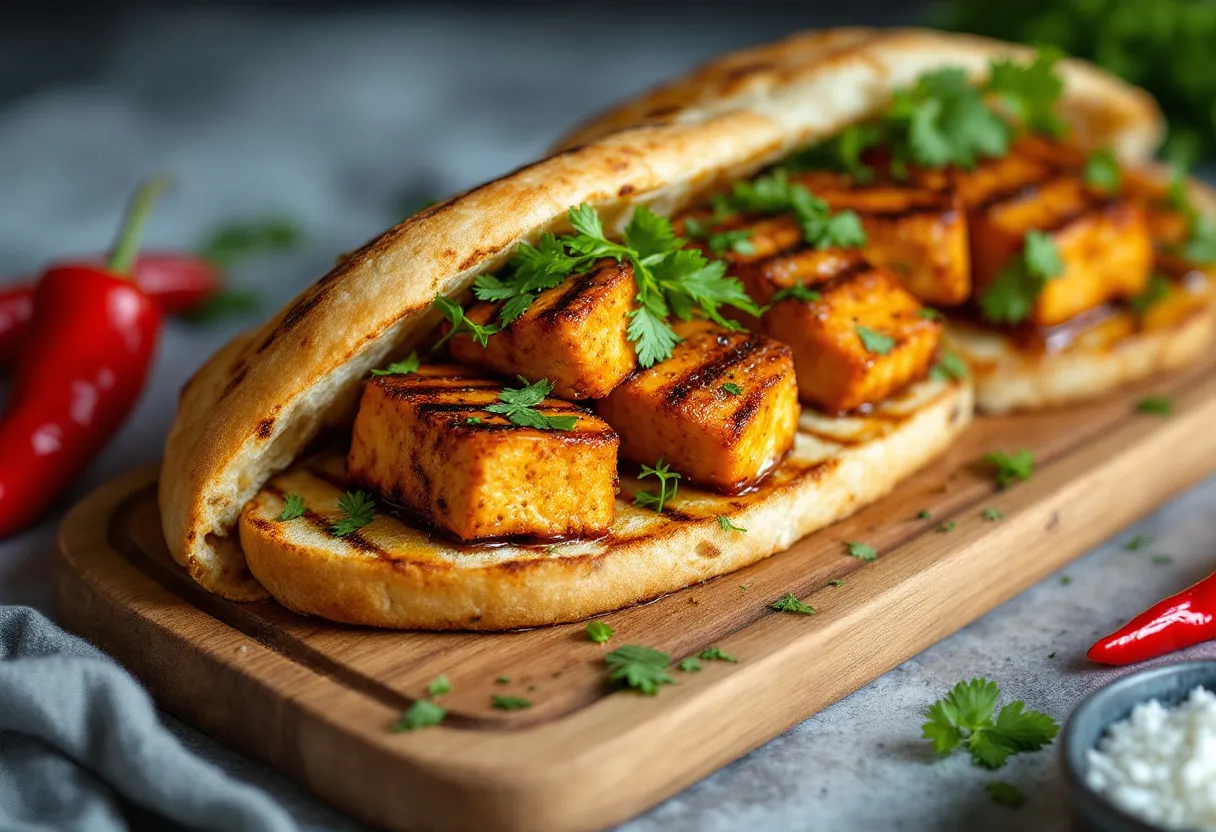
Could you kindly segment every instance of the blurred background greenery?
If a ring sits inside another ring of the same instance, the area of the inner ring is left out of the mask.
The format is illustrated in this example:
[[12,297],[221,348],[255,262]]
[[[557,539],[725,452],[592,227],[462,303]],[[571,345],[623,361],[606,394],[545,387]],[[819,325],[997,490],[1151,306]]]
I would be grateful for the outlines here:
[[1200,157],[1216,158],[1216,0],[945,0],[931,8],[930,24],[1016,41],[1057,44],[1072,55],[1091,59],[1134,84],[1145,87],[1157,98],[1170,122],[1171,130],[1165,152],[1166,157],[1188,164]]

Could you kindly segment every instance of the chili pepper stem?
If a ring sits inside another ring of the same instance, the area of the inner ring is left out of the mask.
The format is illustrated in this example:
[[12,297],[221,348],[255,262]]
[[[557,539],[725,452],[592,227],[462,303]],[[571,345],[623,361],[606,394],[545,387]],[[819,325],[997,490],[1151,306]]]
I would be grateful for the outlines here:
[[147,180],[139,186],[129,201],[125,216],[107,265],[109,271],[117,275],[128,276],[132,270],[146,223],[155,202],[171,182],[169,176],[159,175]]

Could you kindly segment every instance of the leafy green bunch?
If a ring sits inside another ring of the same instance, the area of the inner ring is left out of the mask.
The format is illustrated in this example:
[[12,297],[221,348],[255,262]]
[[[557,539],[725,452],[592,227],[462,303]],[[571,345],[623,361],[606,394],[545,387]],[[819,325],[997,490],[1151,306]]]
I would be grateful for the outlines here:
[[448,337],[458,331],[467,331],[484,346],[489,338],[523,314],[541,291],[555,287],[571,275],[589,271],[597,260],[609,258],[632,265],[639,307],[631,312],[626,337],[635,344],[640,365],[647,368],[669,357],[680,340],[668,321],[673,317],[688,321],[696,312],[727,328],[740,329],[738,324],[721,316],[720,309],[726,305],[757,316],[762,312],[735,278],[725,277],[726,263],[708,260],[698,249],[685,248],[687,241],[675,234],[671,222],[642,205],[636,208],[620,242],[609,240],[595,209],[584,203],[568,211],[573,234],[544,235],[536,246],[520,244],[504,274],[479,276],[474,285],[474,295],[484,301],[503,302],[497,324],[479,325],[467,319],[458,305],[440,296],[434,301],[453,325]]
[[944,756],[959,748],[967,749],[975,765],[993,769],[1001,768],[1010,756],[1022,752],[1038,750],[1051,742],[1059,731],[1057,723],[1048,715],[1034,710],[1025,710],[1025,703],[1021,701],[1009,702],[996,714],[996,701],[1001,691],[995,683],[980,677],[967,682],[961,682],[945,697],[933,704],[925,714],[927,719],[923,726],[923,736],[931,741],[938,754]]

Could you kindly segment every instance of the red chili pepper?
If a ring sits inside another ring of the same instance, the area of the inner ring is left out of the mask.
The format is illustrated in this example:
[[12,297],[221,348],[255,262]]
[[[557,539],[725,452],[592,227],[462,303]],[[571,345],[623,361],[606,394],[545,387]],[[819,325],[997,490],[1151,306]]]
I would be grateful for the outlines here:
[[15,370],[9,401],[0,425],[0,540],[31,524],[82,471],[123,422],[143,389],[162,319],[159,305],[129,279],[139,238],[150,207],[166,183],[158,177],[141,186],[133,198],[117,242],[107,266],[72,265],[49,268],[35,289],[33,318]]
[[1216,638],[1216,575],[1212,575],[1185,590],[1158,603],[1135,618],[1124,627],[1094,644],[1087,653],[1090,660],[1109,665],[1125,665],[1147,660]]
[[[132,279],[147,294],[155,299],[165,315],[175,315],[189,311],[217,293],[221,287],[221,271],[218,266],[201,257],[187,253],[157,252],[139,255],[132,268]],[[0,367],[9,366],[16,358],[20,345],[24,341],[33,312],[34,282],[20,282],[0,289]],[[79,267],[95,267],[104,265],[105,257],[80,259],[53,263],[52,268]]]

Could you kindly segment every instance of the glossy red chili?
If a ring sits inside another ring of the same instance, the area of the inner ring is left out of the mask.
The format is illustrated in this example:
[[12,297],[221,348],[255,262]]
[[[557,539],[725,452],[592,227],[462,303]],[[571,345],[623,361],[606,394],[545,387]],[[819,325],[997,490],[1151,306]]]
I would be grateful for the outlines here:
[[149,369],[161,323],[160,306],[129,279],[138,239],[147,214],[165,182],[156,178],[140,188],[135,195],[107,267],[82,264],[53,267],[40,278],[34,293],[34,312],[15,369],[8,403],[0,424],[0,540],[20,530],[36,520],[77,477],[121,425],[139,397]]
[[[132,267],[132,278],[141,289],[156,300],[165,315],[174,315],[190,311],[217,293],[221,287],[222,273],[218,266],[199,256],[187,253],[156,252],[139,255]],[[26,337],[33,311],[34,282],[21,282],[0,288],[0,367],[6,367],[15,360],[21,343]],[[105,257],[56,262],[51,268],[74,267],[96,267],[105,265]]]
[[1122,628],[1094,644],[1086,654],[1093,661],[1110,665],[1125,665],[1147,660],[1216,638],[1216,574],[1160,602],[1139,615]]

